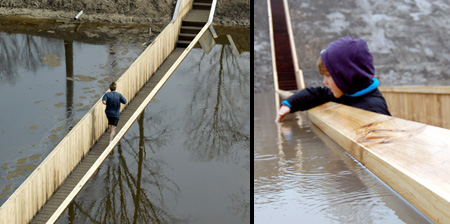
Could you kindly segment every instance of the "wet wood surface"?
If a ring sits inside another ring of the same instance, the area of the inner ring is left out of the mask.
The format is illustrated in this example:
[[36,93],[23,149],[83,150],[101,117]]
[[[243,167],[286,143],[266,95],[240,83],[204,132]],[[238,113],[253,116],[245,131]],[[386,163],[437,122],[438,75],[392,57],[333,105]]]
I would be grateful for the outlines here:
[[450,223],[450,166],[450,130],[398,118],[383,115],[335,103],[330,102],[307,111],[311,121],[376,175],[436,223]]

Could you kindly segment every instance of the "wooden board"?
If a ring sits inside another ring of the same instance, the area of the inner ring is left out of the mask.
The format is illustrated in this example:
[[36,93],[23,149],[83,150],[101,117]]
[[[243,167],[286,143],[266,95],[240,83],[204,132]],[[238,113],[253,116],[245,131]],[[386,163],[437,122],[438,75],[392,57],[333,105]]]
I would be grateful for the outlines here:
[[330,102],[308,110],[309,118],[329,136],[381,179],[436,223],[450,223],[450,130],[379,114],[335,103]]
[[380,90],[387,101],[388,107],[392,115],[396,117],[445,128],[450,129],[450,86],[403,86],[399,87],[380,87]]

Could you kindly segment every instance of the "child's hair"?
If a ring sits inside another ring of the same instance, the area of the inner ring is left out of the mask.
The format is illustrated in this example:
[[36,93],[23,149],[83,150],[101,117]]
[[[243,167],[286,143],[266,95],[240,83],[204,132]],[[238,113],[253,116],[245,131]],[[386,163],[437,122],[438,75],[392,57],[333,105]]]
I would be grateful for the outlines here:
[[320,55],[317,61],[317,65],[319,72],[321,75],[325,75],[328,74],[328,71],[325,66],[321,57]]
[[115,91],[116,90],[116,86],[117,86],[115,82],[112,82],[110,85],[110,89],[111,91]]

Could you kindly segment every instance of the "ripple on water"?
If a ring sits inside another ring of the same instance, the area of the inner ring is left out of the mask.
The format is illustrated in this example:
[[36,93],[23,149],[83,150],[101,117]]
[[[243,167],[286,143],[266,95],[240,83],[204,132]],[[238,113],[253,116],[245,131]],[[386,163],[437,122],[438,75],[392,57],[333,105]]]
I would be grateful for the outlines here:
[[[364,177],[364,167],[360,167],[355,170],[338,170],[326,169],[322,166],[318,165],[313,169],[309,170],[305,170],[298,164],[302,162],[300,158],[295,158],[288,160],[281,160],[275,155],[255,155],[255,161],[258,161],[257,167],[264,167],[265,171],[272,171],[270,175],[255,177],[254,184],[254,193],[255,208],[260,211],[270,208],[274,210],[279,210],[280,214],[286,214],[286,216],[291,216],[289,211],[297,211],[307,216],[305,220],[312,219],[310,220],[324,219],[328,223],[363,223],[367,221],[374,223],[382,223],[391,218],[395,224],[399,221],[395,211],[386,206],[386,200],[383,198],[390,193],[385,190],[373,190],[373,185],[367,187],[365,181],[370,177]],[[276,172],[267,168],[271,161],[277,161],[277,168]],[[261,172],[263,168],[259,168],[257,172]]]
[[257,161],[262,161],[273,160],[277,160],[278,158],[278,156],[273,154],[267,154],[263,155],[254,155],[254,160]]

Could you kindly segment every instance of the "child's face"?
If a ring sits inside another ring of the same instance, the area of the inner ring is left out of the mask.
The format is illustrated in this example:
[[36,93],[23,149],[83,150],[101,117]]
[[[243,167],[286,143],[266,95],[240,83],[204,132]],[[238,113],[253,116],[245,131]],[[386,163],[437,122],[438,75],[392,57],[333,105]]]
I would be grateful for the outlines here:
[[332,92],[335,97],[338,98],[342,97],[344,94],[337,86],[334,81],[331,75],[327,72],[324,76],[323,84],[327,86]]

